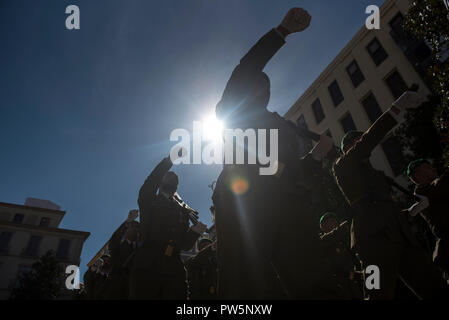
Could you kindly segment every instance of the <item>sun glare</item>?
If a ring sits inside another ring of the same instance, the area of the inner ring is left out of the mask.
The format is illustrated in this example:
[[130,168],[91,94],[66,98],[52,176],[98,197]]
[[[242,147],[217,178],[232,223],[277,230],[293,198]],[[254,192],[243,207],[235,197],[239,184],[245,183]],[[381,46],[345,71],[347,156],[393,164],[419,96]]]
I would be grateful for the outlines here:
[[222,141],[222,134],[224,127],[223,123],[214,116],[216,115],[211,115],[203,120],[203,139],[218,142]]

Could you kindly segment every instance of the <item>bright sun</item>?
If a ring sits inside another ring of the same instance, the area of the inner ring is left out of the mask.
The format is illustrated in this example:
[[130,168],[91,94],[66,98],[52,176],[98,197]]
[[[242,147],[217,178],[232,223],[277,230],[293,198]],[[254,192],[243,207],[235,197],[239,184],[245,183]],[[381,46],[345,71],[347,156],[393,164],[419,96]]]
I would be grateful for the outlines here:
[[216,115],[211,115],[203,120],[203,139],[208,140],[216,142],[220,142],[222,139],[222,134],[224,127],[223,123],[214,116]]

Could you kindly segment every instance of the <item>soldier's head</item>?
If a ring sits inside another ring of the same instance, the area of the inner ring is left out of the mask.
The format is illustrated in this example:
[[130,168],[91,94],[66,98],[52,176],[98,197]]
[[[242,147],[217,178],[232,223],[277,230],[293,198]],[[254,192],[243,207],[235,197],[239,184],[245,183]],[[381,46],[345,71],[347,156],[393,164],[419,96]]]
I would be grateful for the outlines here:
[[424,159],[419,159],[411,162],[408,166],[407,171],[407,175],[414,184],[419,185],[428,185],[433,181],[438,178],[438,173],[436,168],[432,166],[430,162]]
[[171,171],[168,171],[164,176],[161,183],[160,188],[160,192],[164,193],[170,196],[173,196],[177,190],[179,180],[177,174]]
[[110,255],[106,253],[101,256],[101,258],[103,261],[103,263],[100,270],[107,271],[110,269],[111,263],[111,257]]
[[348,131],[344,136],[341,141],[341,150],[344,154],[345,153],[354,146],[355,143],[359,141],[363,134],[363,132],[357,131]]
[[198,250],[200,251],[206,247],[207,246],[211,244],[213,242],[210,239],[204,238],[198,241]]
[[100,258],[99,258],[95,260],[91,267],[92,271],[96,272],[100,270],[100,269],[103,264],[103,260]]
[[270,81],[268,76],[265,72],[258,73],[257,79],[252,79],[250,86],[247,90],[247,94],[243,97],[239,97],[242,101],[234,101],[235,97],[230,97],[223,95],[222,100],[216,105],[216,117],[226,123],[231,128],[233,123],[238,123],[257,114],[257,113],[266,109],[268,105],[270,97]]
[[324,233],[328,233],[337,228],[339,224],[338,221],[336,214],[332,212],[328,212],[321,216],[320,221],[320,228]]

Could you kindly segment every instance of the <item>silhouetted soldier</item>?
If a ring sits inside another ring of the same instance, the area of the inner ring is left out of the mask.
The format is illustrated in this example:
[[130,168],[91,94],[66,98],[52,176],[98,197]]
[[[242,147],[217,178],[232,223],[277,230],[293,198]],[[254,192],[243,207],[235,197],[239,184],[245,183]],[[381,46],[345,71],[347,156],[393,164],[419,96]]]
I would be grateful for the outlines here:
[[129,293],[129,276],[134,256],[137,249],[141,244],[139,228],[139,223],[135,220],[138,216],[138,210],[131,210],[126,220],[114,233],[111,237],[108,243],[108,247],[111,254],[111,270],[109,278],[110,283],[107,292],[107,299],[123,300],[128,299]]
[[435,236],[439,239],[435,248],[434,255],[434,262],[445,271],[449,273],[449,175],[446,170],[440,177],[436,169],[428,161],[421,159],[410,163],[408,167],[407,173],[412,182],[416,185],[415,190],[415,194],[422,199],[422,200],[410,209],[410,214],[415,217],[419,212],[428,223]]
[[309,188],[316,182],[321,170],[321,159],[333,147],[332,140],[325,135],[321,135],[321,141],[311,154],[300,160],[300,148],[295,125],[266,109],[270,95],[270,84],[268,76],[262,71],[270,59],[283,45],[288,34],[302,31],[308,27],[311,17],[304,9],[294,8],[289,11],[281,24],[262,37],[241,60],[239,65],[235,68],[227,84],[221,100],[216,107],[217,117],[223,119],[227,128],[237,129],[278,129],[278,153],[277,170],[274,175],[261,176],[259,172],[260,164],[225,165],[216,185],[213,197],[216,215],[217,249],[219,272],[218,290],[220,298],[231,299],[302,298],[328,297],[323,291],[323,284],[330,285],[330,271],[323,270],[325,265],[315,217],[311,215],[312,205]]
[[380,270],[380,290],[370,290],[371,299],[394,299],[397,280],[401,279],[421,298],[433,298],[441,296],[446,287],[441,275],[435,267],[430,258],[412,235],[407,220],[396,203],[392,200],[390,192],[391,188],[384,174],[370,166],[369,159],[372,151],[398,122],[398,119],[405,108],[416,108],[423,102],[415,92],[405,92],[365,133],[357,132],[350,132],[342,140],[342,149],[344,153],[336,162],[333,169],[338,184],[350,205],[354,216],[351,233],[352,245],[359,254],[365,265],[377,265]]
[[200,239],[198,246],[199,252],[193,257],[186,261],[187,275],[189,287],[189,300],[209,300],[217,298],[217,269],[216,246],[210,239]]
[[100,277],[99,272],[100,268],[103,263],[102,259],[99,258],[91,265],[85,273],[83,277],[84,285],[86,293],[86,298],[87,300],[91,300],[96,299],[96,289],[97,281]]
[[342,299],[346,299],[360,300],[364,299],[363,286],[364,288],[363,266],[358,256],[350,247],[350,235],[349,224],[346,220],[340,224],[335,213],[329,212],[320,217],[320,228],[322,232],[321,239],[323,241],[326,252],[326,260],[337,282],[337,286],[335,289],[336,294]]
[[143,240],[143,244],[136,253],[130,278],[130,299],[186,299],[187,295],[186,289],[186,271],[180,257],[180,250],[191,250],[199,236],[208,228],[200,222],[190,228],[188,213],[174,197],[178,186],[178,176],[169,170],[172,166],[172,162],[169,157],[163,159],[151,173],[141,188],[139,194],[140,223]]
[[102,263],[97,274],[97,277],[95,285],[95,297],[93,298],[100,300],[104,300],[108,298],[109,290],[111,284],[110,281],[110,275],[112,264],[111,259],[111,255],[108,253],[106,253],[101,256]]

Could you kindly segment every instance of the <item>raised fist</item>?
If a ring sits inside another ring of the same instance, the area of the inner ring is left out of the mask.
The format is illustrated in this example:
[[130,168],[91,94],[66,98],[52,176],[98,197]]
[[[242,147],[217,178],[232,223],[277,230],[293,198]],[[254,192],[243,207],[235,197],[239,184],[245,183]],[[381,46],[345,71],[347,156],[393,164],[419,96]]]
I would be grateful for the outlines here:
[[320,135],[320,139],[318,143],[314,148],[311,153],[313,158],[318,161],[322,161],[330,151],[334,148],[334,144],[333,139],[329,137],[326,133],[324,133]]
[[138,216],[138,210],[136,209],[134,209],[129,211],[128,218],[126,220],[127,222],[131,222],[135,220]]
[[281,26],[287,30],[291,33],[300,32],[306,29],[309,25],[311,20],[311,16],[309,15],[307,11],[301,8],[293,8],[288,11],[281,24]]
[[420,200],[420,201],[411,206],[408,210],[409,214],[414,217],[422,211],[428,208],[430,204],[428,198],[424,196],[416,194],[416,195]]
[[393,101],[393,106],[394,106],[402,110],[408,109],[409,108],[413,109],[419,107],[422,103],[426,101],[426,99],[417,93],[411,91],[407,91],[399,97],[394,103]]

